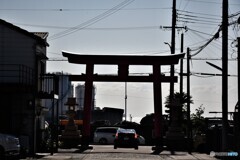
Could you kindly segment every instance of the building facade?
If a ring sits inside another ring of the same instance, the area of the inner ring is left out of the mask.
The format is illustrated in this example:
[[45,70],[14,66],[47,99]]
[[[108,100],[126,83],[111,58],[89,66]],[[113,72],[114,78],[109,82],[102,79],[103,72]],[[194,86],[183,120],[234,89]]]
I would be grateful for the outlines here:
[[0,106],[1,110],[0,115],[0,119],[1,123],[0,132],[12,134],[18,136],[20,139],[21,146],[27,149],[34,154],[36,147],[36,138],[37,134],[36,125],[37,120],[41,114],[37,111],[41,111],[41,106],[40,99],[36,96],[41,89],[41,84],[39,77],[46,72],[46,48],[48,47],[47,40],[48,33],[43,32],[31,33],[10,23],[0,19],[0,91]]

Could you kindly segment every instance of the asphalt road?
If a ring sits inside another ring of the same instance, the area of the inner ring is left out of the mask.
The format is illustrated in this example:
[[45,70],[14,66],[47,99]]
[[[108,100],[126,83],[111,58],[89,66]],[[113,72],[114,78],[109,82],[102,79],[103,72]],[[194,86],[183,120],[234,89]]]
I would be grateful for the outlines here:
[[176,152],[175,155],[171,155],[169,151],[164,151],[159,155],[154,155],[150,153],[152,153],[151,146],[139,146],[139,147],[138,151],[132,148],[123,148],[113,149],[113,145],[93,145],[93,149],[89,149],[83,152],[80,152],[76,149],[59,149],[59,153],[56,153],[53,155],[46,154],[46,155],[39,159],[45,159],[59,160],[68,159],[89,160],[137,160],[141,159],[148,160],[171,160],[175,159],[194,160],[199,159],[204,160],[208,160],[215,159],[215,158],[208,156],[210,155],[196,153],[192,153],[192,155],[191,155],[186,152]]

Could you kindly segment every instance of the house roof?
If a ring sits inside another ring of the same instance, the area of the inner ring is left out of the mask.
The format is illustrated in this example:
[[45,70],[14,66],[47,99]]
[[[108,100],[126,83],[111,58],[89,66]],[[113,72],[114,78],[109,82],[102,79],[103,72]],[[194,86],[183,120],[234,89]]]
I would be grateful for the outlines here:
[[48,32],[32,32],[33,34],[42,38],[42,39],[46,39],[48,36]]
[[33,33],[29,32],[28,31],[21,28],[1,19],[0,20],[0,24],[4,25],[23,34],[32,38],[38,41],[38,43],[43,44],[41,45],[49,46],[49,45],[46,41],[46,36],[49,34],[46,32],[37,32]]

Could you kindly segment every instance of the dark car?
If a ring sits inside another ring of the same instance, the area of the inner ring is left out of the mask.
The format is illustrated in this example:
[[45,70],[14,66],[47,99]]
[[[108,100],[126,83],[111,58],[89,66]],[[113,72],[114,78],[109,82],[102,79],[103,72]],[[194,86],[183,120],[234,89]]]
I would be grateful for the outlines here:
[[135,130],[133,129],[118,129],[115,137],[114,144],[114,149],[120,148],[124,147],[122,148],[133,148],[138,149],[139,140],[138,139],[138,135],[137,135]]

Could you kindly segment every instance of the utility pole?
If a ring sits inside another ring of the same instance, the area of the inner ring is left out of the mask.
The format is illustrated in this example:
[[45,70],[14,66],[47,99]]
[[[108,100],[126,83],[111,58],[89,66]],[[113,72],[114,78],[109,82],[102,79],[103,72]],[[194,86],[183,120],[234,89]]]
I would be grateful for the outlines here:
[[125,82],[125,121],[127,121],[127,82]]
[[[186,29],[186,27],[180,27],[176,26],[176,16],[177,18],[176,11],[176,0],[173,0],[172,17],[172,25],[171,27],[169,26],[164,26],[159,28],[163,28],[168,29],[170,28],[172,29],[171,41],[171,45],[169,45],[166,41],[165,44],[168,44],[171,50],[171,54],[175,54],[175,33],[176,29]],[[170,99],[170,103],[172,103],[172,101],[174,94],[174,83],[172,79],[170,82],[170,96],[169,94]],[[170,76],[173,80],[174,74],[174,65],[171,65],[170,68]],[[170,107],[170,122],[172,119],[172,107]]]
[[187,103],[187,127],[188,125],[187,130],[187,135],[188,141],[189,153],[191,153],[192,135],[192,125],[190,117],[190,61],[191,57],[190,52],[190,48],[187,48],[187,100],[188,98]]
[[[171,29],[172,27],[171,43],[170,50],[171,48],[171,54],[175,54],[175,37],[176,21],[176,0],[173,0],[172,16],[172,25]],[[170,96],[170,101],[171,105],[173,102],[172,101],[174,94],[174,84],[173,80],[174,74],[174,65],[171,65],[170,68],[170,75],[171,79],[170,84],[170,93],[169,98]],[[169,107],[170,115],[170,124],[172,120],[172,113],[173,107],[172,104],[170,108]]]
[[228,121],[228,0],[223,0],[222,9],[222,71],[223,69],[222,74],[222,151],[226,151],[227,149],[227,141],[228,125],[227,127]]
[[237,48],[238,46],[238,57],[237,55],[238,63],[238,118],[240,118],[240,112],[239,108],[240,110],[239,104],[240,106],[240,37],[236,38],[238,39]]
[[[175,54],[175,37],[176,21],[176,0],[173,0],[172,16],[172,28],[171,43],[171,54]],[[172,80],[170,83],[170,101],[173,97],[174,93],[174,83]],[[173,79],[174,75],[174,65],[171,65],[170,71],[170,75]],[[171,108],[169,109],[171,110]],[[169,112],[171,113],[171,111]]]
[[240,37],[236,38],[238,39],[237,48],[238,46],[238,53],[237,57],[238,61],[238,101],[237,103],[238,107],[237,105],[238,109],[237,118],[237,122],[238,122],[236,127],[235,127],[237,131],[236,132],[236,139],[237,145],[236,145],[239,150],[240,146],[240,134],[239,136],[240,130],[240,122],[239,124],[240,120]]
[[[180,62],[180,94],[184,93],[183,92],[183,59],[181,59]],[[181,37],[181,53],[183,53],[184,43],[184,35],[182,32]]]

